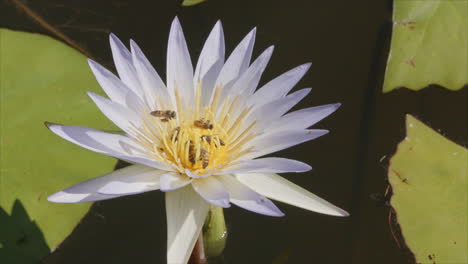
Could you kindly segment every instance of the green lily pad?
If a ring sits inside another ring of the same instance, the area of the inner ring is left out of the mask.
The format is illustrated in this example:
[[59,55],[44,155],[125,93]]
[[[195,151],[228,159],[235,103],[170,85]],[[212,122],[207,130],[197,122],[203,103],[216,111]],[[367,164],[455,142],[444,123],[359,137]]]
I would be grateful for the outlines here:
[[408,114],[406,122],[407,137],[399,144],[396,154],[391,158],[388,175],[393,191],[391,203],[396,212],[403,236],[408,247],[414,254],[418,263],[468,263],[468,211],[468,150],[454,143],[442,136]]
[[468,32],[468,1],[452,0],[394,0],[393,29],[390,54],[388,60],[383,90],[387,92],[399,87],[404,87],[414,90],[419,90],[431,84],[436,84],[451,90],[458,90],[468,83]]
[[99,111],[84,92],[101,90],[88,67],[85,57],[66,45],[49,37],[41,35],[0,29],[0,170],[0,260],[10,260],[10,263],[35,263],[66,238],[89,209],[91,204],[56,204],[46,201],[47,196],[73,184],[98,176],[112,170],[115,163],[114,159],[82,149],[56,136],[44,126],[44,121],[95,127],[103,129],[115,129]]
[[182,2],[182,6],[191,6],[196,5],[200,3],[207,1],[205,0],[185,0]]

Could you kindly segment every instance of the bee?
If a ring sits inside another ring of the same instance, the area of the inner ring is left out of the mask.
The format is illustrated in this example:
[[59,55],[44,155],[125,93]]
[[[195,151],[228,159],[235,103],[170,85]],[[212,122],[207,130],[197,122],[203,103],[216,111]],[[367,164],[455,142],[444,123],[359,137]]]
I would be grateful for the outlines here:
[[217,136],[207,135],[202,135],[201,138],[201,140],[207,140],[205,141],[209,144],[211,144],[212,139],[216,137],[219,142],[221,146],[225,146],[225,142]]
[[200,159],[202,162],[202,168],[205,170],[209,163],[209,155],[208,151],[203,148],[201,148],[200,151]]
[[152,111],[150,114],[156,117],[162,118],[161,119],[162,122],[167,122],[172,119],[175,119],[176,117],[176,112],[171,110],[154,110],[156,111]]
[[194,121],[194,125],[199,128],[206,129],[211,129],[209,130],[213,129],[213,125],[210,120],[199,119]]
[[189,153],[188,151],[189,156],[189,160],[193,165],[196,161],[196,153],[194,145],[192,141],[190,139],[189,142]]

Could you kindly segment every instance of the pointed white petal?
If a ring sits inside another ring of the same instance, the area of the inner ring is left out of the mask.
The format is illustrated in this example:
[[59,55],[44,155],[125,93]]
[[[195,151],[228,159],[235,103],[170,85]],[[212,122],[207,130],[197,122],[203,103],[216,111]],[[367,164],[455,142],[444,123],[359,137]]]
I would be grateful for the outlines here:
[[224,58],[220,58],[217,62],[215,62],[208,72],[204,75],[202,82],[202,89],[201,106],[205,106],[209,105],[212,101],[214,94],[215,90],[219,88],[215,84],[220,71],[224,63]]
[[250,118],[258,120],[258,128],[263,129],[270,126],[273,121],[279,118],[293,107],[303,99],[306,95],[310,93],[311,89],[307,87],[306,89],[302,89],[291,94],[287,96],[273,101],[262,106],[258,108],[252,113]]
[[218,75],[224,62],[225,51],[224,36],[222,26],[219,20],[215,25],[208,37],[205,43],[198,60],[194,76],[194,87],[196,87],[201,80],[202,86],[202,98],[205,101],[201,105],[206,105],[211,97],[215,82]]
[[69,203],[90,202],[104,200],[119,197],[118,195],[104,195],[96,193],[97,194],[93,194],[86,192],[76,192],[60,191],[58,192],[53,194],[46,198],[49,202],[60,203]]
[[129,134],[133,134],[133,129],[137,128],[141,126],[141,118],[132,110],[122,105],[109,100],[91,92],[87,92],[90,97],[105,116],[109,119],[117,126],[127,133]]
[[193,179],[192,185],[195,191],[207,201],[213,205],[221,207],[226,208],[230,207],[229,200],[229,193],[220,181],[212,177],[200,179]]
[[120,104],[125,105],[126,95],[129,89],[122,81],[109,71],[97,63],[90,59],[88,59],[88,63],[98,82],[103,89],[112,101]]
[[291,182],[276,174],[236,174],[236,178],[242,183],[249,187],[260,194],[275,200],[290,204],[304,209],[324,214],[338,216],[348,216],[349,214],[345,211],[333,205],[303,188]]
[[230,197],[230,201],[236,205],[247,210],[257,213],[270,216],[285,216],[276,205],[268,199],[261,195],[253,191],[249,188],[230,175],[220,175],[219,178],[227,189],[228,189]]
[[134,67],[132,62],[132,58],[131,54],[125,46],[115,35],[111,33],[109,37],[114,63],[120,78],[131,90],[141,98],[145,98],[139,82],[136,71]]
[[[170,98],[167,89],[165,85],[156,71],[139,47],[132,39],[130,42],[133,63],[136,69],[138,77],[144,91],[146,103],[151,110],[164,109],[175,109],[170,104]],[[161,98],[164,103],[169,105],[161,106],[157,104],[159,98]]]
[[190,178],[186,176],[176,172],[172,172],[161,175],[160,180],[160,190],[165,192],[168,191],[172,191],[178,189],[187,185],[192,182]]
[[141,181],[129,182],[119,181],[111,182],[105,185],[105,186],[98,190],[98,193],[112,195],[128,195],[141,193],[147,191],[151,187],[155,187],[154,191],[155,190],[159,189],[159,182],[144,181],[144,179]]
[[[127,193],[118,193],[111,195],[98,194],[98,190],[110,183],[115,182],[133,182],[140,179],[143,174],[148,181],[152,178],[149,177],[150,173],[151,175],[158,172],[153,168],[137,164],[139,165],[133,165],[117,170],[105,175],[74,185],[48,197],[47,200],[51,202],[62,203],[67,203],[88,202],[109,199],[125,195]],[[153,184],[153,185],[148,184],[144,188],[140,188],[138,192],[156,190],[159,184]],[[156,183],[157,183],[159,177],[154,177]]]
[[187,186],[184,188],[172,191],[166,193],[166,212],[168,233],[167,240],[167,264],[186,264],[188,261],[197,239],[200,233],[209,209],[209,204],[196,193],[191,186]]
[[305,130],[302,129],[298,130],[285,130],[262,135],[248,143],[246,146],[247,147],[253,146],[258,151],[249,153],[241,157],[241,159],[251,159],[269,154],[278,151],[282,150],[307,141],[317,138],[328,133],[328,130],[321,130],[317,129]]
[[223,174],[242,173],[270,173],[305,172],[311,170],[312,168],[311,166],[305,163],[298,161],[290,159],[282,158],[270,157],[268,158],[263,158],[252,160],[247,160],[236,163],[223,169]]
[[254,94],[253,99],[256,105],[260,106],[264,104],[280,98],[286,95],[299,81],[309,69],[312,63],[307,63],[294,68],[272,80],[263,86]]
[[168,44],[167,63],[167,86],[170,94],[174,97],[174,89],[177,88],[181,96],[183,97],[186,104],[190,104],[194,98],[193,77],[193,67],[181,26],[177,17],[173,21],[171,26]]
[[150,167],[144,166],[146,169],[139,172],[136,172],[125,177],[111,180],[99,189],[98,188],[98,192],[102,194],[113,195],[126,195],[135,194],[148,191],[149,190],[155,190],[159,189],[160,183],[160,176],[168,171],[158,170]]
[[162,162],[150,159],[144,154],[144,150],[131,139],[122,135],[103,132],[89,128],[76,126],[64,126],[55,124],[47,123],[48,128],[57,135],[77,145],[95,152],[103,154],[132,162],[143,164],[152,167],[164,170],[172,170],[171,168]]
[[315,124],[329,115],[338,109],[341,104],[337,103],[338,104],[332,104],[324,105],[302,109],[289,113],[285,115],[273,123],[272,122],[271,127],[274,127],[276,131],[291,129],[304,129],[309,127]]
[[239,77],[248,68],[250,61],[255,40],[256,28],[255,28],[249,32],[233,51],[227,60],[222,69],[216,82],[219,86],[220,85],[226,86]]
[[257,87],[261,77],[271,57],[274,48],[275,47],[271,46],[265,50],[252,64],[241,76],[234,84],[231,88],[225,91],[229,93],[231,91],[234,93],[244,94],[246,96],[252,95]]

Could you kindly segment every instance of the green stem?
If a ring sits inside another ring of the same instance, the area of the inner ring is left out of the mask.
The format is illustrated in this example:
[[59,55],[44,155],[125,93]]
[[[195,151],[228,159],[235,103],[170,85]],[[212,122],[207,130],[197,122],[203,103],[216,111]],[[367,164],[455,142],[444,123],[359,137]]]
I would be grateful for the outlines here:
[[188,263],[191,264],[207,264],[207,261],[204,248],[203,237],[203,232],[200,232],[200,234],[198,238],[194,248],[191,255]]

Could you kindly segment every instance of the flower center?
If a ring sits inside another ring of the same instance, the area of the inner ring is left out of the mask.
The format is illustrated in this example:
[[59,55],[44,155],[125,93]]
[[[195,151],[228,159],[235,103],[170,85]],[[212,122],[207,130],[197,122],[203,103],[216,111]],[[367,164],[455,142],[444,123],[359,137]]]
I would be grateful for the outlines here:
[[236,107],[240,98],[226,98],[218,105],[221,89],[217,89],[210,105],[206,106],[202,110],[200,101],[201,85],[196,88],[195,109],[187,109],[181,104],[177,89],[175,90],[176,110],[159,109],[145,114],[143,118],[144,126],[136,131],[137,136],[136,141],[147,149],[150,154],[157,160],[163,161],[178,171],[184,173],[188,170],[192,173],[198,175],[208,175],[213,173],[252,150],[252,148],[245,147],[246,143],[256,136],[251,129],[256,125],[255,120],[246,125],[245,119],[252,109],[248,107],[240,111]]
[[166,123],[161,135],[162,137],[162,144],[159,144],[157,150],[164,159],[170,161],[180,169],[187,169],[198,172],[212,169],[221,164],[226,152],[226,132],[216,123],[207,117],[197,119],[181,120],[178,122],[175,120],[161,121]]

